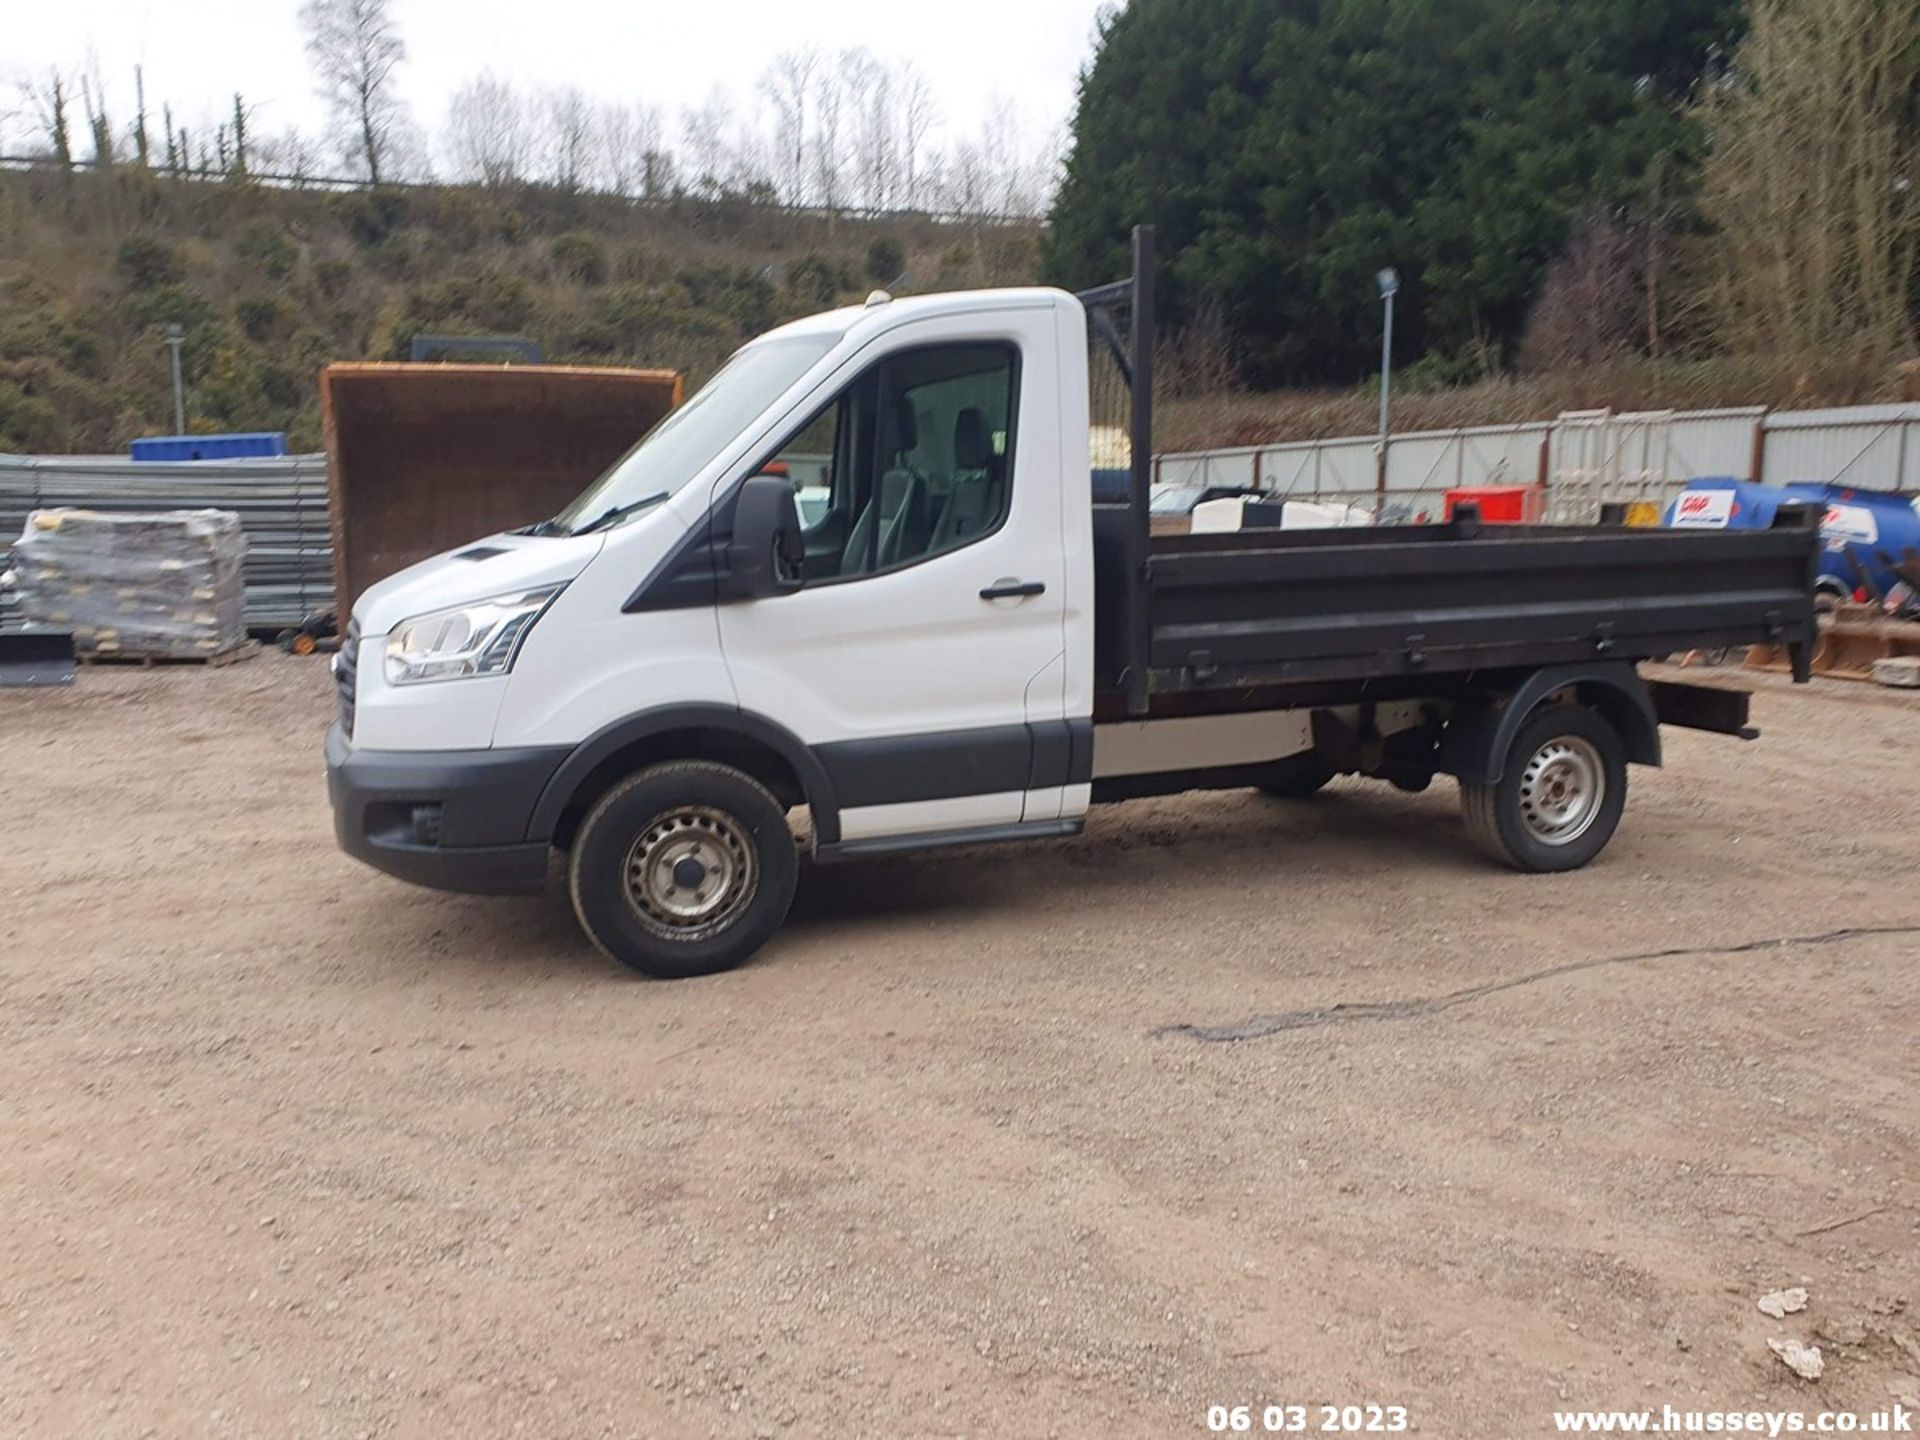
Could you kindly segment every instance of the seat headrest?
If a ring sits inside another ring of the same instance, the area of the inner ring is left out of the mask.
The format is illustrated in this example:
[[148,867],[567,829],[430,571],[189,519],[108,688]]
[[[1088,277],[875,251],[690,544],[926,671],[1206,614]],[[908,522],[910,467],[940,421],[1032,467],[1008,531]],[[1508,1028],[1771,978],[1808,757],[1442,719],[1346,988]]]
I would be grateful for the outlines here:
[[955,420],[954,447],[956,468],[963,470],[981,470],[989,468],[994,460],[992,437],[980,409],[970,407],[960,411]]
[[886,438],[882,448],[885,455],[892,456],[915,449],[918,443],[916,414],[910,400],[905,394],[897,394],[893,398],[886,417]]

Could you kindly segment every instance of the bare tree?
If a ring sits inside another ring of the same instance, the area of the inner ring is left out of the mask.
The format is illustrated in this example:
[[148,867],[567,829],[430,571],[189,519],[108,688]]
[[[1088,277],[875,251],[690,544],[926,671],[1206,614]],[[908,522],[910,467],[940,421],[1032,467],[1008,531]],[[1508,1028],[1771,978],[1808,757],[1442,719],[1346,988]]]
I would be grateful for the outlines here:
[[860,47],[843,52],[839,64],[842,87],[850,105],[850,145],[852,164],[852,191],[859,204],[866,208],[883,208],[891,202],[895,173],[896,134],[891,71],[869,51]]
[[263,170],[274,175],[285,177],[299,185],[320,174],[321,154],[317,146],[296,128],[291,127],[281,133],[263,138],[254,147]]
[[582,91],[576,86],[568,86],[546,93],[539,104],[541,126],[546,133],[546,177],[562,191],[574,192],[587,180],[594,161],[595,123],[594,111]]
[[307,32],[307,50],[315,68],[321,95],[329,105],[348,163],[361,169],[375,186],[396,171],[396,148],[406,127],[405,108],[394,81],[395,68],[405,59],[405,47],[388,12],[387,0],[307,0],[300,13]]
[[631,106],[611,107],[603,125],[601,143],[603,166],[614,181],[618,194],[652,199],[670,192],[673,188],[671,159],[665,147],[665,126],[659,106],[639,101]]
[[65,78],[57,70],[50,71],[44,85],[24,85],[28,111],[32,114],[35,127],[44,138],[49,153],[62,170],[71,172],[75,164],[68,107],[68,93]]
[[662,144],[644,151],[643,159],[642,195],[648,198],[662,198],[677,194],[679,189],[679,172],[677,162],[671,151]]
[[242,95],[236,91],[233,98],[232,124],[233,150],[232,162],[228,170],[229,177],[238,180],[245,180],[249,173],[249,127],[252,109],[244,103]]
[[1913,101],[1920,88],[1920,6],[1876,0],[1753,0],[1749,35],[1736,54],[1732,77],[1705,102],[1712,146],[1704,174],[1702,209],[1718,230],[1719,272],[1714,301],[1722,340],[1738,349],[1799,358],[1818,350],[1846,350],[1880,363],[1911,347],[1914,341],[1909,299],[1920,240],[1920,122]]
[[845,105],[842,68],[822,64],[815,73],[813,109],[815,118],[811,168],[813,173],[815,199],[831,213],[844,203],[843,187],[844,157],[842,148]]
[[777,181],[782,197],[792,204],[803,203],[809,188],[809,117],[815,83],[823,63],[819,50],[810,47],[802,50],[788,50],[777,56],[764,74],[762,85],[772,109],[775,131],[773,142]]
[[446,147],[455,178],[496,186],[519,182],[526,174],[529,151],[525,107],[511,83],[484,72],[458,89],[449,102]]
[[925,152],[930,137],[938,120],[938,107],[928,78],[909,60],[901,66],[900,85],[901,200],[909,208],[919,208],[925,204],[926,174],[929,158]]
[[731,116],[731,104],[724,91],[716,86],[702,105],[685,109],[682,118],[683,138],[695,188],[715,197],[725,189],[728,176],[726,139]]
[[591,182],[593,187],[627,198],[637,196],[643,178],[645,146],[639,139],[637,118],[632,108],[622,103],[599,105],[593,118],[595,164]]
[[1617,216],[1601,208],[1577,225],[1564,252],[1550,265],[1532,305],[1520,351],[1521,368],[1530,373],[1568,372],[1614,359],[1632,349],[1637,336],[1644,277],[1639,274],[1644,242]]

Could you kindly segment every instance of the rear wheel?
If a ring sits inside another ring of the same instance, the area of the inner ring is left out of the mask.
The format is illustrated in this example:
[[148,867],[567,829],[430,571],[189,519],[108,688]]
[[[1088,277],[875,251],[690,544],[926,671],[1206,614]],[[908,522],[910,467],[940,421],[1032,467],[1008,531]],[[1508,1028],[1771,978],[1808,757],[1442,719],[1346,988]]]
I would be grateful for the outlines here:
[[1266,768],[1266,775],[1259,787],[1263,793],[1277,798],[1290,799],[1307,798],[1317,793],[1334,778],[1337,772],[1318,752],[1309,750],[1277,761]]
[[746,962],[784,920],[795,889],[799,861],[783,809],[767,789],[741,771],[711,762],[689,761],[653,765],[617,785],[595,804],[576,835],[569,860],[569,889],[579,923],[596,946],[619,963],[656,978],[682,978],[719,972]]
[[1616,731],[1601,714],[1578,705],[1550,705],[1537,711],[1521,725],[1507,756],[1501,779],[1493,785],[1461,783],[1463,817],[1470,838],[1487,854],[1519,870],[1544,873],[1571,870],[1586,864],[1606,846],[1616,829],[1625,804],[1627,785],[1625,749]]

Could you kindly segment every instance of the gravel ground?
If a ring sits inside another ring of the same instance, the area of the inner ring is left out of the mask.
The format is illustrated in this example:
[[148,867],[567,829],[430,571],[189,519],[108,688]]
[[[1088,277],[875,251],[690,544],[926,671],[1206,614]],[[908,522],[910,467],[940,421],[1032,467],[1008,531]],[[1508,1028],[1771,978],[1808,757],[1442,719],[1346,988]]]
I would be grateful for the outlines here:
[[[1919,698],[1865,686],[1755,678],[1760,744],[1673,732],[1666,771],[1637,771],[1625,828],[1593,868],[1565,878],[1506,875],[1463,850],[1450,782],[1417,797],[1354,781],[1296,805],[1235,792],[1106,809],[1079,841],[806,871],[790,928],[745,971],[667,986],[616,973],[579,937],[561,898],[487,901],[416,891],[357,866],[332,846],[318,750],[330,703],[324,665],[269,654],[227,669],[88,669],[70,692],[0,692],[6,831],[0,874],[0,1433],[37,1436],[1110,1436],[1203,1434],[1208,1404],[1399,1403],[1429,1436],[1547,1435],[1562,1405],[1866,1410],[1920,1395]],[[1766,1346],[1788,1336],[1821,1344],[1826,1378],[1797,1381]],[[1789,1284],[1810,1290],[1806,1312],[1771,1321],[1755,1297]]]

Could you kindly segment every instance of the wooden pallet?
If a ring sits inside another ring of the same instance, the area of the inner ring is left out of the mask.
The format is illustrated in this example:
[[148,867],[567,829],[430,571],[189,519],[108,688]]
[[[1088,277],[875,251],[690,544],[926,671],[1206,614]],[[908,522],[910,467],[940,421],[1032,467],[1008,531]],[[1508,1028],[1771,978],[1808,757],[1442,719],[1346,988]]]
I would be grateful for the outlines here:
[[249,640],[233,649],[205,656],[161,656],[106,651],[80,652],[76,658],[82,666],[104,665],[149,668],[161,666],[194,665],[219,668],[253,658],[262,648],[257,641]]
[[[1848,604],[1821,615],[1818,642],[1811,662],[1814,675],[1862,681],[1872,680],[1875,663],[1882,659],[1920,655],[1920,622],[1890,619],[1871,606]],[[1790,668],[1784,647],[1752,646],[1747,662],[1750,668],[1784,672]]]

